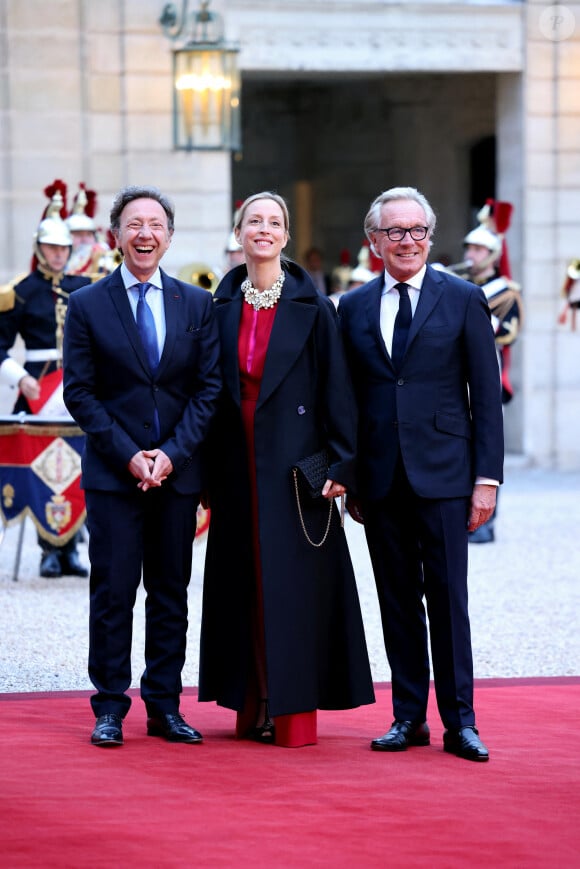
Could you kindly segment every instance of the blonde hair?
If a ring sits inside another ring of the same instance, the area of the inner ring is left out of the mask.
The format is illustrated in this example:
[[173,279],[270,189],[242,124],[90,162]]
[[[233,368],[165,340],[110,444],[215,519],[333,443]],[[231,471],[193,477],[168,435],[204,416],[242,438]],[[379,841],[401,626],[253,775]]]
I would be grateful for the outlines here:
[[234,230],[240,230],[246,212],[250,205],[259,200],[271,200],[279,206],[283,214],[285,231],[290,238],[290,220],[288,207],[286,202],[282,196],[270,191],[264,191],[259,193],[253,194],[245,200],[236,212],[234,224]]

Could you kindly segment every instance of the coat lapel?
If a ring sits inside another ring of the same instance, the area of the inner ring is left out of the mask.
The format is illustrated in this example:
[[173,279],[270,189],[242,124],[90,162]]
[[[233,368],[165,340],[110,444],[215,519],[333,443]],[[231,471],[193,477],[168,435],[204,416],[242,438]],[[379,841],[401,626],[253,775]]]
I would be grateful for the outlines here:
[[287,374],[302,351],[311,332],[317,315],[317,306],[313,304],[307,304],[292,298],[281,298],[279,302],[268,347],[258,401],[257,408],[264,404]]
[[150,371],[145,351],[138,332],[137,327],[126,290],[122,279],[119,267],[112,275],[107,288],[111,299],[114,306],[117,311],[119,318],[125,330],[130,343],[141,364],[149,375]]
[[371,281],[367,286],[366,313],[371,329],[381,353],[391,362],[381,331],[380,324],[380,317],[381,299],[384,286],[384,275],[382,275]]
[[241,400],[238,354],[238,337],[241,315],[242,295],[219,303],[216,312],[220,326],[222,374],[226,385],[234,401],[239,405]]
[[[443,291],[441,284],[441,278],[437,271],[428,266],[425,275],[421,289],[417,306],[411,323],[405,355],[408,353],[414,339],[417,335],[436,305]],[[382,276],[368,283],[367,289],[366,312],[373,333],[382,352],[392,366],[392,362],[383,339],[380,327],[380,312],[381,298],[384,285],[384,277]]]
[[[286,279],[276,313],[266,356],[257,407],[261,406],[280,384],[302,351],[314,324],[317,314],[317,291],[312,283],[303,279],[290,264],[286,271]],[[222,373],[226,385],[234,401],[239,405],[241,400],[238,355],[238,337],[243,299],[239,287],[246,274],[245,266],[240,266],[227,274],[216,291],[217,315],[220,322]]]
[[412,321],[408,337],[406,353],[408,352],[414,339],[430,315],[437,303],[443,291],[440,277],[436,271],[428,267],[423,282],[419,296],[419,300]]
[[162,279],[166,332],[163,350],[159,364],[158,371],[162,370],[173,357],[173,353],[178,334],[179,328],[184,326],[183,317],[184,308],[182,292],[178,283],[164,272],[160,269]]

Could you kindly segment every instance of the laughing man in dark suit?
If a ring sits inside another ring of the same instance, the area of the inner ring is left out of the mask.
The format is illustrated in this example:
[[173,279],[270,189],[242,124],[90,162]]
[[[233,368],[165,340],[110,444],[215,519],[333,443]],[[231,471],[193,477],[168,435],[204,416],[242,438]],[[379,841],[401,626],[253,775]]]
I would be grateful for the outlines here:
[[118,193],[111,210],[111,228],[125,260],[114,273],[87,287],[68,309],[64,341],[64,399],[71,414],[87,435],[81,475],[86,497],[91,569],[89,675],[97,691],[90,700],[97,720],[91,739],[94,745],[109,746],[123,744],[122,723],[130,704],[132,618],[141,573],[146,593],[145,670],[141,679],[141,695],[148,713],[147,732],[173,742],[198,743],[203,737],[180,716],[181,673],[185,660],[189,585],[197,508],[201,486],[201,452],[220,389],[218,336],[210,293],[172,278],[158,267],[174,232],[174,206],[154,187],[126,187]]
[[383,275],[341,297],[339,311],[359,408],[359,472],[357,500],[350,499],[349,512],[364,525],[376,581],[386,650],[391,671],[394,721],[387,733],[371,742],[373,750],[402,751],[413,745],[429,745],[430,735],[426,720],[430,673],[425,607],[426,600],[437,706],[444,726],[444,750],[473,761],[487,761],[490,754],[477,733],[473,703],[473,669],[467,591],[468,530],[473,531],[492,515],[503,470],[503,431],[498,366],[488,305],[481,288],[426,265],[436,220],[428,200],[414,188],[400,187],[383,192],[372,204],[365,220],[365,233],[386,267]]

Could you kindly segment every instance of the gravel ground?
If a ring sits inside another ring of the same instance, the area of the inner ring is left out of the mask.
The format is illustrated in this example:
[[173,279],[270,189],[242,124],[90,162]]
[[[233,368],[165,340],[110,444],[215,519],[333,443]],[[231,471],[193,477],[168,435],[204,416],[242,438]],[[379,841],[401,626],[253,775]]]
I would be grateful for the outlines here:
[[[562,473],[521,467],[516,461],[507,464],[505,485],[501,489],[495,544],[470,545],[470,603],[476,678],[580,675],[580,551],[577,543],[580,530],[580,473]],[[92,689],[86,671],[88,644],[88,581],[76,578],[46,579],[38,577],[39,551],[32,522],[27,519],[18,581],[12,581],[19,526],[7,528],[0,549],[0,693]],[[374,681],[387,681],[391,678],[383,647],[379,612],[363,530],[347,517],[346,529],[356,573]],[[194,564],[190,589],[190,622],[187,660],[183,675],[184,686],[198,685],[199,624],[205,540],[201,539],[194,544]],[[133,659],[133,687],[137,687],[143,664],[143,594],[141,588],[136,606]],[[86,544],[80,544],[80,557],[88,564]]]

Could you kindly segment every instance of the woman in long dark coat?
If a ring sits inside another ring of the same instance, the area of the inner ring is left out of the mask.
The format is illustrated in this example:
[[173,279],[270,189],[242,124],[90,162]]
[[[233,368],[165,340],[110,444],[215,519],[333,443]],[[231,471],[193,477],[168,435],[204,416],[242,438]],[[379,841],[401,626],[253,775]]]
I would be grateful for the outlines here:
[[325,544],[316,548],[307,541],[299,518],[292,474],[292,465],[326,447],[331,459],[323,497],[310,501],[302,494],[304,521],[313,542],[320,542],[327,524],[330,504],[353,480],[356,428],[355,407],[333,304],[319,294],[305,270],[280,258],[289,237],[289,219],[285,201],[275,193],[251,195],[237,212],[235,233],[245,253],[245,263],[226,274],[215,294],[221,342],[224,388],[210,440],[210,480],[208,489],[211,512],[205,570],[201,643],[199,699],[237,710],[237,735],[290,746],[316,743],[316,709],[346,709],[375,701],[355,578],[338,511],[333,503],[331,527]]

